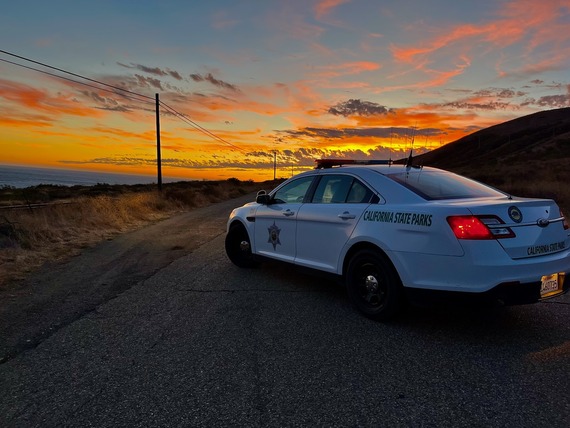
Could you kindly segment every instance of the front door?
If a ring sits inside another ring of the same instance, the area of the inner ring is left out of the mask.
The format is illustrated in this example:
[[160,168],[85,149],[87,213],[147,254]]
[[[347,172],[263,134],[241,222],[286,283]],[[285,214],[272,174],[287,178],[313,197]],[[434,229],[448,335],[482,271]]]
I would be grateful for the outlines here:
[[296,254],[296,225],[297,215],[312,181],[314,177],[310,176],[297,179],[280,188],[273,194],[269,205],[258,206],[255,217],[255,240],[254,252],[260,255],[285,261],[293,262]]

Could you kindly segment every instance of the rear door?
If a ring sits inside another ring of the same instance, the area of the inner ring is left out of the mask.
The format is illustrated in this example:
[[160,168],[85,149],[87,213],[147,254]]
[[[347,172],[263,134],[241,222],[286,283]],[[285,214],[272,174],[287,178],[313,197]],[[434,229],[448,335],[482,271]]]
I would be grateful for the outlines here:
[[297,248],[295,262],[300,265],[307,266],[335,273],[341,250],[350,237],[355,227],[374,194],[368,187],[355,177],[343,174],[327,174],[322,176],[317,186],[311,202],[300,207],[297,219]]

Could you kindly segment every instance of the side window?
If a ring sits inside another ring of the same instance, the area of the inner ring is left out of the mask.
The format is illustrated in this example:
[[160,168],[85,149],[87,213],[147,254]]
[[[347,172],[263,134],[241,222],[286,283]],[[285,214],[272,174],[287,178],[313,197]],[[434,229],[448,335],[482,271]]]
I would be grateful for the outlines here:
[[353,177],[346,175],[323,175],[319,183],[312,201],[314,203],[345,203],[354,180]]
[[370,203],[373,196],[373,192],[367,187],[359,181],[355,179],[352,184],[350,191],[347,198],[347,203]]
[[312,181],[313,181],[313,177],[311,176],[307,177],[300,178],[289,183],[279,189],[273,196],[273,203],[302,203],[306,193],[309,188]]

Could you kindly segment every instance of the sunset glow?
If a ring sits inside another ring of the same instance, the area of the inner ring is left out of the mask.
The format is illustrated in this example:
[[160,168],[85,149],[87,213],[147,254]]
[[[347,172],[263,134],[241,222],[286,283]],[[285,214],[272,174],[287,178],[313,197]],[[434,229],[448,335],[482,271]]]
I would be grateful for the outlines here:
[[[366,0],[167,2],[120,2],[105,0],[77,7],[73,1],[6,3],[0,18],[0,119],[2,152],[0,163],[154,175],[156,170],[156,124],[154,98],[157,93],[165,106],[160,107],[162,169],[165,176],[193,179],[242,179],[265,180],[273,178],[274,152],[282,178],[313,165],[316,158],[329,157],[384,159],[405,157],[413,145],[416,154],[431,150],[478,130],[537,111],[570,106],[570,2],[559,0],[483,0],[478,2],[420,1],[381,2]],[[94,80],[89,81],[24,60],[29,59]],[[110,90],[97,82],[128,90],[132,94]],[[193,123],[215,135],[204,133]]]

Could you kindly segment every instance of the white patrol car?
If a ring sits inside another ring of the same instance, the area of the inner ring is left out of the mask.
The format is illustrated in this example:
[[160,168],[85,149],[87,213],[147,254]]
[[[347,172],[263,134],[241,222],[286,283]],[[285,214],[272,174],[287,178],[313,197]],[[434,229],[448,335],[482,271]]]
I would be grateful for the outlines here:
[[399,312],[405,301],[406,291],[433,290],[489,295],[509,304],[530,303],[562,294],[569,289],[563,278],[570,272],[570,231],[568,223],[553,200],[519,198],[447,171],[425,167],[421,168],[379,161],[371,162],[322,160],[315,170],[302,173],[284,182],[268,194],[260,190],[256,200],[232,211],[227,225],[226,252],[232,262],[241,267],[252,267],[263,257],[274,259],[339,275],[344,278],[349,296],[354,305],[367,316],[379,320],[387,319]]

